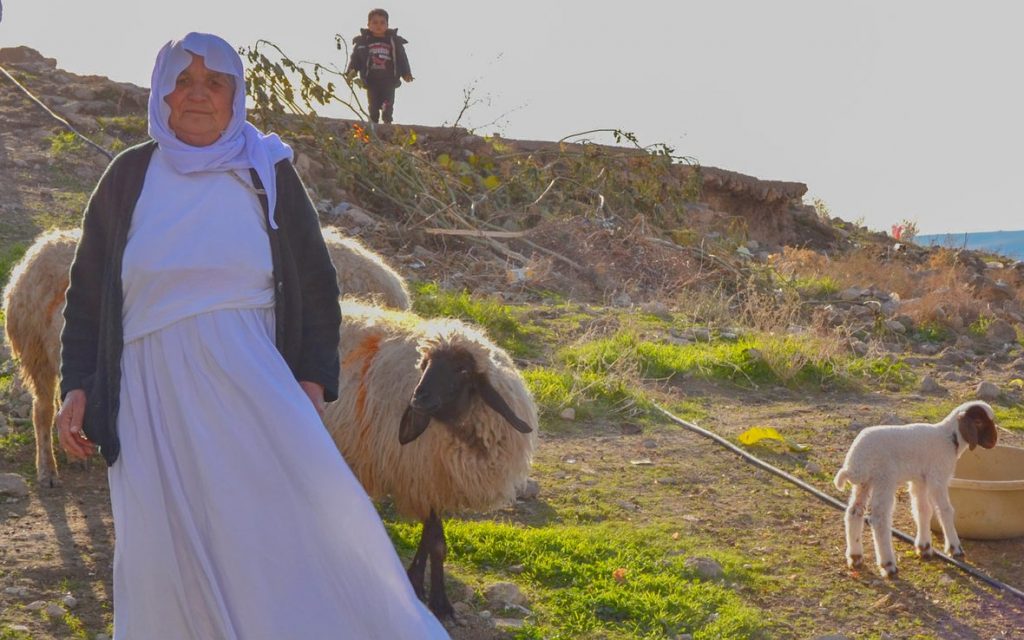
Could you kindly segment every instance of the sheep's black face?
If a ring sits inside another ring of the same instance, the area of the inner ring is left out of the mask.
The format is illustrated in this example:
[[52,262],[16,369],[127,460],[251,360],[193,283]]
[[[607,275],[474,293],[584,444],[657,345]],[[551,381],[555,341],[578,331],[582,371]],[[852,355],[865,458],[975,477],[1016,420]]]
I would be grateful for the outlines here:
[[447,423],[456,423],[469,409],[471,395],[474,390],[474,381],[476,374],[475,364],[472,357],[467,353],[455,351],[438,351],[426,356],[420,364],[423,372],[409,405],[414,411],[425,414]]
[[516,430],[522,433],[532,432],[532,427],[516,415],[505,399],[493,387],[485,374],[478,371],[473,355],[457,349],[435,349],[424,356],[420,366],[423,372],[401,421],[399,432],[400,444],[406,444],[418,438],[434,419],[446,424],[461,438],[473,441],[472,427],[467,431],[462,423],[472,407],[474,396],[479,396],[485,404],[500,415]]

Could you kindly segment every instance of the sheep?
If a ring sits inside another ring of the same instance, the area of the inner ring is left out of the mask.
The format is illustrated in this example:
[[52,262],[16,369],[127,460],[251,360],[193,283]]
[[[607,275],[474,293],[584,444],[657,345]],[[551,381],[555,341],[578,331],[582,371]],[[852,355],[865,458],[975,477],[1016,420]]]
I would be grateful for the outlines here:
[[338,273],[338,282],[342,295],[351,296],[368,296],[376,303],[397,309],[406,310],[411,309],[411,301],[407,286],[403,278],[384,262],[380,256],[366,248],[354,238],[343,236],[335,227],[323,227],[322,231],[333,263]]
[[12,355],[19,360],[20,375],[32,397],[32,419],[35,433],[36,453],[36,477],[40,486],[55,487],[59,481],[51,434],[54,415],[59,406],[58,384],[60,360],[60,335],[63,325],[63,311],[70,267],[80,236],[80,230],[71,230],[53,230],[40,235],[13,269],[3,295],[3,311],[5,315],[5,334]]
[[[52,443],[52,427],[55,410],[59,408],[58,386],[60,359],[60,334],[63,324],[63,311],[69,271],[81,233],[79,229],[50,231],[39,236],[13,271],[4,293],[3,310],[6,315],[5,332],[13,356],[19,360],[21,377],[28,387],[33,400],[32,418],[36,437],[36,476],[40,486],[55,487],[60,483]],[[323,230],[332,262],[338,272],[339,286],[351,294],[368,296],[403,309],[411,305],[404,280],[378,256],[353,240],[342,237],[335,229],[326,226]]]
[[410,313],[389,311],[345,300],[342,305],[343,321],[340,346],[341,374],[339,400],[327,407],[323,419],[333,440],[368,494],[375,499],[390,495],[399,514],[424,523],[420,543],[407,572],[418,596],[424,598],[424,577],[428,558],[431,572],[429,606],[439,618],[452,616],[452,607],[444,590],[443,567],[447,547],[441,517],[453,511],[490,509],[513,503],[518,490],[525,487],[537,436],[537,408],[523,380],[508,355],[477,330],[453,319],[424,320]]
[[997,436],[994,412],[986,402],[972,401],[961,404],[940,422],[933,424],[919,423],[895,426],[876,426],[865,429],[854,439],[843,465],[834,478],[835,487],[841,491],[847,481],[853,486],[845,516],[846,558],[851,569],[861,567],[863,557],[862,537],[866,504],[870,510],[870,520],[878,567],[883,577],[896,577],[897,569],[891,534],[895,493],[900,483],[907,482],[911,498],[913,517],[916,525],[915,550],[921,558],[932,558],[930,522],[935,510],[945,538],[945,552],[957,558],[964,554],[954,523],[954,511],[947,490],[957,460],[968,448],[972,450],[978,445],[988,449],[996,446]]

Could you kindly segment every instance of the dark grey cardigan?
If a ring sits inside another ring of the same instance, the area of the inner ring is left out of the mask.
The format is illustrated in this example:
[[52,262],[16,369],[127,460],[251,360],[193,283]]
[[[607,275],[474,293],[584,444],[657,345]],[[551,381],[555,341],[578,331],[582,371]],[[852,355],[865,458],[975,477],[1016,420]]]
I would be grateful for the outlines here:
[[[122,312],[122,259],[132,215],[139,196],[156,142],[150,141],[123,151],[110,163],[91,196],[83,220],[82,235],[71,270],[62,336],[61,398],[74,389],[86,390],[87,402],[83,426],[86,436],[98,446],[110,466],[117,460],[120,447],[116,429],[119,402],[123,335]],[[316,211],[291,163],[283,160],[276,165],[277,200],[275,214],[278,230],[268,228],[275,284],[276,346],[297,379],[322,384],[327,402],[337,399],[339,368],[338,348],[340,320],[336,274],[323,239]],[[249,171],[257,188],[263,187],[255,171]],[[266,196],[259,196],[266,215],[268,208]]]

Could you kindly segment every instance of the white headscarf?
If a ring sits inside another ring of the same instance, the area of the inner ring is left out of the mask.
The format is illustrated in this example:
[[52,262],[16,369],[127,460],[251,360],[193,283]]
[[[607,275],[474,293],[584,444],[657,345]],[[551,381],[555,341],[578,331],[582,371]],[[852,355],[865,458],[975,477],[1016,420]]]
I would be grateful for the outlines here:
[[[205,171],[220,171],[254,168],[261,180],[268,197],[271,228],[277,228],[273,213],[276,203],[276,185],[274,165],[282,159],[293,159],[293,150],[275,134],[265,135],[246,120],[245,101],[245,79],[242,61],[236,51],[223,39],[215,35],[192,32],[181,39],[169,41],[158,53],[152,76],[149,104],[149,135],[158,142],[160,149],[174,169],[183,174]],[[231,75],[235,78],[235,90],[232,117],[228,126],[217,141],[207,146],[192,146],[178,139],[168,125],[171,110],[164,98],[175,89],[177,78],[192,62],[192,54],[203,57],[205,66],[211,70]]]

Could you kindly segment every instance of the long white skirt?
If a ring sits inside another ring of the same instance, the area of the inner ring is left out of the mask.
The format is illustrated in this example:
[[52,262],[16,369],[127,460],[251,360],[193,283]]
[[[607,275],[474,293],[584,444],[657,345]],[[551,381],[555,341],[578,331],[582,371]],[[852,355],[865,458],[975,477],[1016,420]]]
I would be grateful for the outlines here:
[[177,640],[324,639],[398,639],[449,638],[444,629],[415,596],[399,559],[372,504],[332,442],[312,406],[273,345],[273,309],[227,309],[193,316],[124,345],[118,426],[122,453],[109,472],[116,541],[114,565],[114,635],[117,640],[160,638]]

